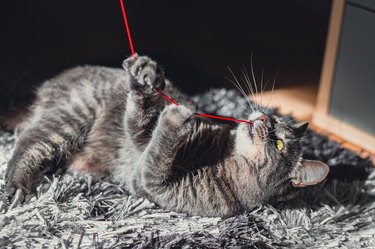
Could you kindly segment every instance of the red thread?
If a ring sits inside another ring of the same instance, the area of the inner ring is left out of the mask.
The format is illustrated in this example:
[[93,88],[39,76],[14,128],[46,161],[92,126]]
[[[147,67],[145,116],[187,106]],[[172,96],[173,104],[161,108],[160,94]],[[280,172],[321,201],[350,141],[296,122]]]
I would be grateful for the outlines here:
[[179,106],[179,104],[177,103],[172,99],[163,93],[160,89],[156,88],[153,89],[166,99],[173,104],[177,106]]
[[229,121],[240,122],[244,122],[250,124],[254,123],[253,122],[246,120],[237,119],[230,117],[219,116],[207,114],[201,113],[195,113],[196,115],[209,118],[216,119],[224,120]]
[[[126,14],[125,9],[123,2],[125,0],[120,0],[120,3],[124,20],[126,30],[127,34],[133,59],[135,59],[135,53],[129,27]],[[209,118],[222,120],[229,121],[240,122],[244,122],[250,124],[254,123],[252,121],[237,119],[230,117],[219,116],[201,113],[195,113],[195,115],[196,115]],[[165,94],[160,90],[156,88],[153,89],[160,94],[160,95],[173,104],[177,106],[179,106],[179,104],[177,103],[171,98]]]
[[121,7],[124,20],[124,22],[127,34],[128,39],[130,46],[131,51],[133,59],[135,59],[135,53],[132,40],[129,27],[126,14],[124,5],[123,0],[120,0],[120,3]]

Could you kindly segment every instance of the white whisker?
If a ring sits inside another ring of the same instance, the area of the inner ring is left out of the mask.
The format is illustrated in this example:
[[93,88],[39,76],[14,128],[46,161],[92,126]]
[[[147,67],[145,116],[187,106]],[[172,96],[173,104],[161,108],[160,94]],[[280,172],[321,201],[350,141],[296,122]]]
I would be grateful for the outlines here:
[[236,86],[236,87],[244,97],[252,110],[254,110],[252,103],[250,102],[247,95],[241,86],[237,78],[231,69],[228,66],[228,69],[232,75],[235,81],[232,81],[232,80],[228,78],[229,81],[235,86]]
[[277,73],[276,74],[274,78],[271,92],[271,95],[268,102],[266,106],[266,109],[268,109],[269,104],[274,94],[274,90],[276,81]]

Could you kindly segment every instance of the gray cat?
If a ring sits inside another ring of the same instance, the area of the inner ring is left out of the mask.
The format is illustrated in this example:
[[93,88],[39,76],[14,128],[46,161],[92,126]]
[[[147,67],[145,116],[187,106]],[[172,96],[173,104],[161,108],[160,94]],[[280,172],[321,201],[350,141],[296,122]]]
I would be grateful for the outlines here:
[[[128,189],[131,194],[147,198],[164,208],[193,215],[216,216],[229,216],[262,204],[288,200],[295,196],[299,187],[317,184],[325,178],[329,170],[323,162],[303,160],[299,139],[307,128],[307,123],[289,123],[276,116],[268,116],[259,111],[254,111],[248,118],[253,124],[242,123],[233,131],[229,127],[212,123],[208,120],[192,115],[196,110],[194,106],[164,78],[164,73],[156,62],[147,57],[136,55],[125,60],[123,64],[124,70],[101,67],[79,67],[68,70],[43,84],[37,91],[37,98],[30,110],[30,115],[16,127],[17,140],[15,149],[6,171],[6,185],[7,195],[12,196],[18,188],[22,191],[21,199],[29,199],[44,174],[67,164],[78,170],[111,175]],[[161,89],[184,105],[177,106],[171,105],[152,89]]]

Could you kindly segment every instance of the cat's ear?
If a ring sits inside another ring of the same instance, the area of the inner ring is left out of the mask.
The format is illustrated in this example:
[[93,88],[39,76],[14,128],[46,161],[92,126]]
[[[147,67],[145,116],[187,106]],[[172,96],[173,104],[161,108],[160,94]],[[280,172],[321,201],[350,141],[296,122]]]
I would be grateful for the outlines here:
[[294,123],[293,129],[294,127],[295,134],[298,136],[302,136],[307,129],[308,125],[308,122],[299,122],[295,124]]
[[324,180],[328,174],[329,172],[329,168],[326,164],[319,161],[309,160],[304,160],[302,163],[301,167],[298,168],[293,174],[292,179],[292,183],[294,187],[304,187],[317,184]]

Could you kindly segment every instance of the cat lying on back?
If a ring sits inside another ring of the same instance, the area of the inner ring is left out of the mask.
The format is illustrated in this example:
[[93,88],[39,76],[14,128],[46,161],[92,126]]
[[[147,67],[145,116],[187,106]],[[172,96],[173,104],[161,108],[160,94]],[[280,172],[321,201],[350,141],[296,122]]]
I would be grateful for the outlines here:
[[[54,78],[45,82],[37,91],[37,98],[31,109],[31,114],[16,128],[17,140],[15,149],[6,171],[6,192],[11,197],[20,188],[22,200],[30,198],[44,173],[54,170],[66,163],[79,170],[110,174],[118,181],[124,184],[131,194],[146,198],[167,209],[196,215],[217,216],[227,216],[266,203],[288,200],[295,196],[299,187],[317,184],[324,179],[329,171],[327,166],[319,161],[303,160],[299,139],[307,128],[307,123],[289,123],[276,116],[269,116],[259,111],[254,111],[248,118],[253,124],[240,123],[234,132],[224,125],[218,125],[192,115],[196,110],[190,105],[185,96],[172,87],[170,82],[164,79],[164,73],[155,61],[143,56],[136,56],[135,60],[128,58],[123,63],[124,70],[101,67],[79,67],[66,71]],[[184,105],[174,106],[165,101],[153,88],[161,89]]]

